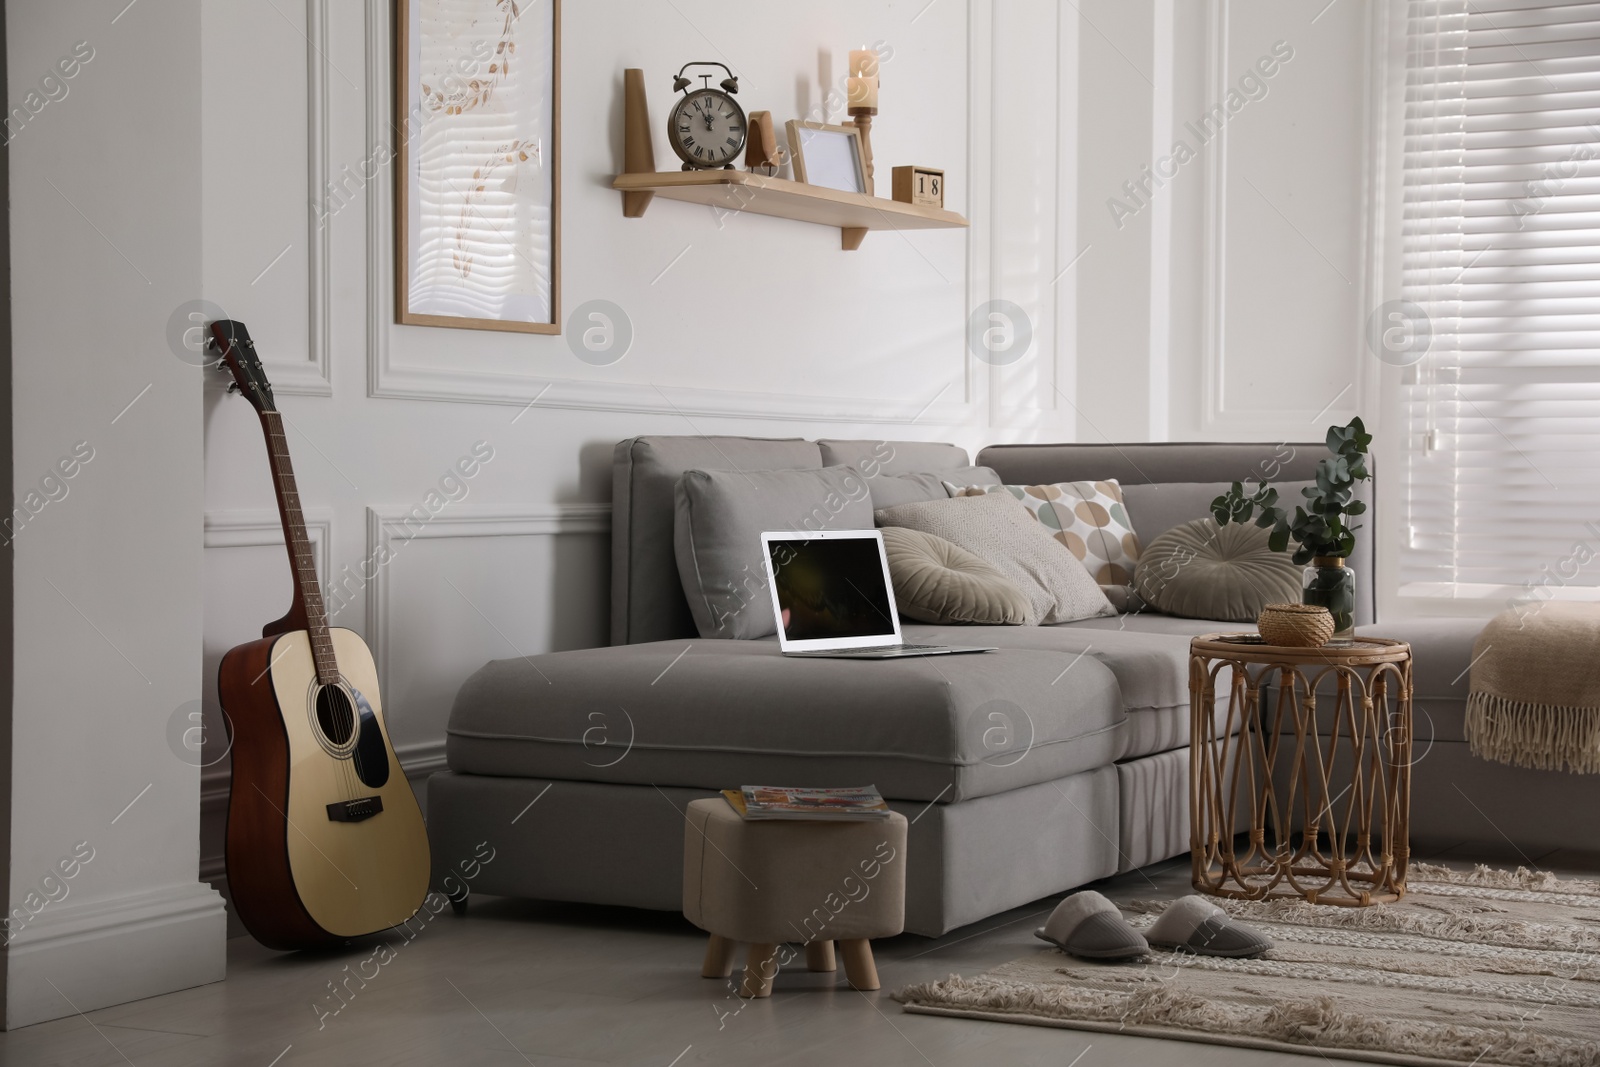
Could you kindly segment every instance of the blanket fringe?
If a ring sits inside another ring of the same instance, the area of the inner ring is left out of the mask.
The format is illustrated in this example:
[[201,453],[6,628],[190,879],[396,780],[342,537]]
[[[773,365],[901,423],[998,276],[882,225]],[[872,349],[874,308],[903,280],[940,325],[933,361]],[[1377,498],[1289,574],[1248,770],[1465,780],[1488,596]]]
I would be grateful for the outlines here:
[[1525,768],[1543,770],[1568,770],[1573,773],[1600,774],[1600,707],[1561,707],[1521,702],[1475,690],[1469,694],[1464,730],[1474,756]]

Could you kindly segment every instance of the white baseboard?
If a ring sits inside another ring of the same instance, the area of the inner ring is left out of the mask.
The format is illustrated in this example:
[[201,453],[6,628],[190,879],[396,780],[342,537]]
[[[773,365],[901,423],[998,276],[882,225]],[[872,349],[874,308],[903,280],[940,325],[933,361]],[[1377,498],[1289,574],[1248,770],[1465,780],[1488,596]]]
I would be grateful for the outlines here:
[[409,780],[415,781],[446,769],[446,742],[444,737],[420,742],[407,743],[396,747],[396,756]]
[[47,905],[14,935],[7,951],[5,1030],[12,1029],[225,979],[226,919],[222,898],[209,886],[196,881],[103,900],[78,901],[72,897]]

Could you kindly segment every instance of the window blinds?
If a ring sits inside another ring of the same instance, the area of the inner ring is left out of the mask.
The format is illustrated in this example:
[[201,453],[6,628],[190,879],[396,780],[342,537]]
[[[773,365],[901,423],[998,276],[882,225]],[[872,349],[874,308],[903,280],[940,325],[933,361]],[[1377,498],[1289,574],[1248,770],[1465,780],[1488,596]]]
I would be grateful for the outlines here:
[[1402,244],[1403,296],[1424,312],[1432,346],[1406,373],[1406,533],[1401,575],[1409,593],[1456,596],[1523,596],[1535,585],[1567,597],[1600,593],[1600,3],[1562,3],[1557,0],[1413,0],[1409,3]]

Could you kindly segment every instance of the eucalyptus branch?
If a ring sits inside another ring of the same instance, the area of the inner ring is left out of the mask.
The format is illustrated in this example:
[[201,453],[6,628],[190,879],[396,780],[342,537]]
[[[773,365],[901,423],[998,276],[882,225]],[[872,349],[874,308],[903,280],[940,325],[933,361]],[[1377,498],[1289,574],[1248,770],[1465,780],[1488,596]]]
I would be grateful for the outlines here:
[[1280,505],[1278,491],[1260,479],[1255,490],[1247,495],[1242,482],[1234,482],[1228,491],[1213,501],[1210,509],[1219,525],[1242,524],[1254,520],[1258,527],[1270,529],[1269,546],[1273,551],[1286,551],[1292,540],[1296,546],[1292,561],[1302,565],[1320,557],[1348,557],[1354,552],[1356,526],[1349,525],[1345,519],[1365,513],[1366,503],[1352,498],[1356,484],[1371,479],[1366,462],[1372,438],[1358,416],[1345,426],[1329,427],[1325,441],[1331,456],[1320,461],[1314,473],[1315,485],[1302,489],[1303,502],[1294,506],[1292,516],[1286,505]]

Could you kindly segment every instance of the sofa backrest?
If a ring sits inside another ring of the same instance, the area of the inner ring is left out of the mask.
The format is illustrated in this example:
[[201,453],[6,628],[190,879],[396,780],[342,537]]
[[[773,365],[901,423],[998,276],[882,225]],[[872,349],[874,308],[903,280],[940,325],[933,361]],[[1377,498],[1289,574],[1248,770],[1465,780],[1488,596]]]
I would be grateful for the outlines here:
[[686,470],[796,470],[838,465],[856,465],[870,479],[880,474],[915,473],[967,466],[970,455],[956,445],[931,442],[893,442],[877,440],[819,440],[692,436],[648,436],[618,442],[614,452],[611,608],[611,642],[615,645],[693,637],[698,634],[679,577],[674,546],[675,485]]
[[[989,446],[980,452],[976,464],[994,469],[1007,484],[1048,484],[1065,481],[1116,480],[1123,486],[1127,515],[1144,545],[1173,526],[1209,514],[1209,503],[1235,480],[1251,487],[1262,478],[1275,486],[1291,506],[1300,499],[1299,489],[1312,483],[1317,462],[1329,455],[1324,443],[1159,443],[1129,444],[1026,444]],[[1370,482],[1358,487],[1356,496],[1369,506],[1356,533],[1356,552],[1350,565],[1357,571],[1357,624],[1371,623],[1374,617],[1373,488]]]

